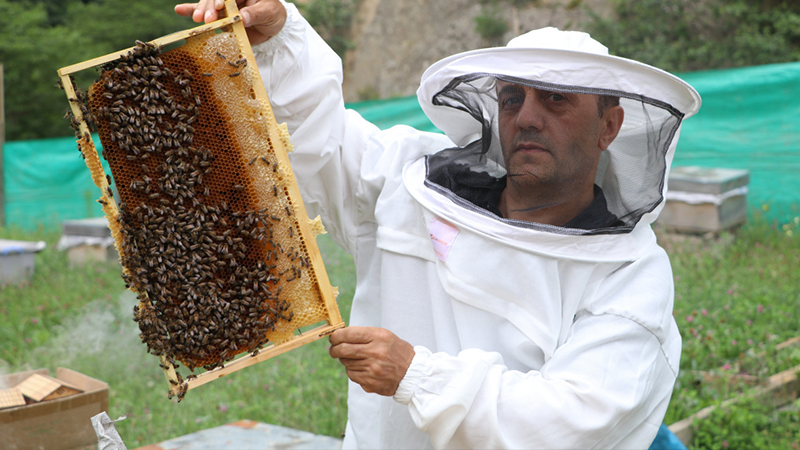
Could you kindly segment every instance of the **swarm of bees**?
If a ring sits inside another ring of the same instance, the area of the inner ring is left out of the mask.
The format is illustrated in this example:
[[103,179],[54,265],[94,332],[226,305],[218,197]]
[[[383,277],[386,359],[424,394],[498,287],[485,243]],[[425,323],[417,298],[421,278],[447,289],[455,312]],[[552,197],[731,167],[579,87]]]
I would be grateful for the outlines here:
[[[236,136],[218,127],[224,106],[207,94],[209,81],[216,75],[202,70],[178,49],[162,55],[159,47],[137,41],[137,47],[120,59],[102,67],[99,80],[78,99],[85,121],[95,124],[104,146],[103,153],[114,175],[120,200],[117,220],[122,236],[121,257],[126,285],[138,294],[140,302],[133,314],[149,352],[166,358],[175,367],[178,360],[190,369],[219,367],[242,352],[258,352],[278,324],[292,320],[295,313],[285,294],[301,279],[314,276],[303,241],[295,237],[297,222],[283,189],[273,185],[270,191],[276,202],[270,207],[253,208],[254,188],[241,180],[246,178],[242,168],[257,163],[276,173],[280,165],[273,155],[261,155],[243,160],[236,152]],[[216,52],[218,59],[231,70],[226,78],[239,79],[247,60]]]

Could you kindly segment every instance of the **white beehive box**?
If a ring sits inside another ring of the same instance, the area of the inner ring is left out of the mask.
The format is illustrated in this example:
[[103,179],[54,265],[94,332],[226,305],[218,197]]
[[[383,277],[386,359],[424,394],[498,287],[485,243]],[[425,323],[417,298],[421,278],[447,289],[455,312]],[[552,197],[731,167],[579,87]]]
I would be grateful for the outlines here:
[[82,264],[88,261],[119,262],[119,257],[114,244],[114,240],[111,234],[106,217],[67,220],[62,223],[63,233],[58,245],[57,249],[67,251],[68,258],[71,264]]
[[35,254],[47,247],[44,241],[37,242],[0,239],[0,286],[5,285],[22,283],[30,280],[34,274],[35,266]]
[[747,210],[746,201],[749,179],[749,171],[740,169],[709,168],[690,166],[672,168],[669,178],[666,204],[657,221],[659,225],[675,231],[700,233],[711,232],[719,232],[745,222]]

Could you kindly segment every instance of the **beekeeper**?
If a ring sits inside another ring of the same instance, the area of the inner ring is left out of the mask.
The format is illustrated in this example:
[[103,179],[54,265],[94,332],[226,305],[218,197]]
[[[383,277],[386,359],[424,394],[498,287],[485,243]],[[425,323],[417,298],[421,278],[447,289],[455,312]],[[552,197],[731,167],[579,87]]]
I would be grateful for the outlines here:
[[[287,122],[295,147],[291,160],[308,211],[320,215],[332,238],[353,255],[358,274],[349,327],[332,334],[330,354],[342,361],[351,380],[344,447],[377,448],[648,448],[662,422],[678,371],[681,342],[673,317],[673,284],[669,259],[657,243],[650,226],[663,206],[667,178],[682,120],[698,111],[700,98],[690,86],[670,74],[635,61],[609,56],[606,48],[586,34],[546,28],[516,37],[505,47],[471,51],[446,58],[425,71],[417,94],[422,108],[444,135],[397,126],[383,132],[343,106],[341,62],[293,7],[268,0],[241,9],[277,121]],[[179,5],[175,10],[198,20],[216,20],[213,0],[198,5]]]

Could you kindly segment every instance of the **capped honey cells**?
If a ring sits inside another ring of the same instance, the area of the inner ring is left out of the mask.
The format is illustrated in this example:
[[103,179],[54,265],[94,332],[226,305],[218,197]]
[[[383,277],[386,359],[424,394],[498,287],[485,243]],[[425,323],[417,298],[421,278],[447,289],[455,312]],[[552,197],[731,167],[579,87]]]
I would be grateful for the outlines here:
[[[290,171],[278,159],[267,129],[268,110],[252,89],[255,71],[248,63],[232,33],[208,33],[190,38],[185,45],[166,52],[151,44],[140,43],[126,55],[102,67],[99,78],[86,93],[87,113],[97,127],[119,199],[119,213],[109,226],[119,235],[119,249],[125,282],[140,298],[133,312],[148,351],[174,364],[177,360],[190,369],[219,367],[243,352],[255,353],[268,342],[280,343],[291,338],[296,329],[327,319],[325,307],[287,183],[292,180]],[[279,138],[289,147],[286,130]]]

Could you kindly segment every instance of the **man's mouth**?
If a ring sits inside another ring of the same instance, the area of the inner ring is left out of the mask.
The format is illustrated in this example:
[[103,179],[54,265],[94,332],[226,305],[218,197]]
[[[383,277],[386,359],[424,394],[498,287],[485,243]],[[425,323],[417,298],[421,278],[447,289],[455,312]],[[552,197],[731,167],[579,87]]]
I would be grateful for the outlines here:
[[546,148],[538,144],[532,143],[519,143],[515,148],[515,152],[535,153],[542,152],[550,152]]

